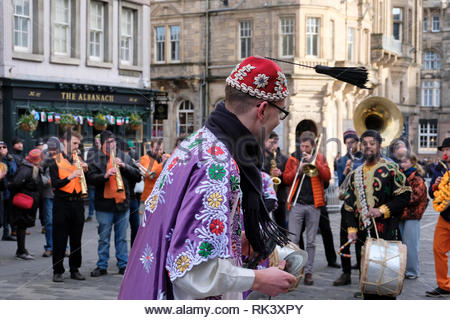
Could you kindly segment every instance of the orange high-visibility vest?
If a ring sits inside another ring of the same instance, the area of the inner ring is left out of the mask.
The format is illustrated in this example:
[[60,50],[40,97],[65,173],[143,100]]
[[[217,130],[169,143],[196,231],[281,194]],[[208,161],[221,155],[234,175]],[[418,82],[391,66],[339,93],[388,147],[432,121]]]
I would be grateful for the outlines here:
[[[70,176],[77,168],[75,164],[71,164],[66,158],[61,155],[60,155],[55,158],[55,159],[58,169],[59,178],[64,179]],[[68,184],[58,190],[60,190],[66,192],[70,194],[74,193],[80,193],[81,191],[81,187],[80,178],[75,178],[71,180],[70,180]]]

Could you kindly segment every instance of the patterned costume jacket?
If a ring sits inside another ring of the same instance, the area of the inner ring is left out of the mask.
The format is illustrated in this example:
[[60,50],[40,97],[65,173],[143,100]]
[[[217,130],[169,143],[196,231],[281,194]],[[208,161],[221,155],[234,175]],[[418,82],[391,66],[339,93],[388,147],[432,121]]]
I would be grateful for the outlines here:
[[[367,170],[363,169],[363,182],[368,211],[371,208],[378,208],[383,205],[387,206],[390,213],[389,217],[382,216],[375,219],[377,229],[380,237],[386,240],[399,240],[398,227],[398,221],[408,203],[409,203],[411,194],[411,188],[408,184],[406,178],[396,164],[381,158],[376,165]],[[357,228],[361,230],[365,229],[362,220],[362,209],[360,201],[360,197],[356,183],[358,170],[354,170],[351,174],[344,201],[344,213],[348,228]],[[370,227],[372,237],[376,237],[374,227]]]
[[[241,222],[239,201],[240,195],[240,177],[237,165],[226,148],[205,126],[183,141],[166,163],[149,197],[145,203],[145,214],[129,257],[128,264],[119,295],[119,299],[173,299],[172,282],[184,275],[195,266],[211,259],[222,258],[231,260],[234,265],[241,266]],[[233,213],[233,207],[237,208]]]

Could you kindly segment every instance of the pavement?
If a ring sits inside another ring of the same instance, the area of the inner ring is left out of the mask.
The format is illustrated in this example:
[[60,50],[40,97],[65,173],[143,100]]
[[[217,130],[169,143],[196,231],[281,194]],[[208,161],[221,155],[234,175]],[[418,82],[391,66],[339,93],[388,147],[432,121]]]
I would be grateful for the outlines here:
[[[68,271],[68,258],[64,262],[66,270],[64,283],[52,283],[52,259],[42,257],[45,238],[41,231],[40,224],[37,220],[37,226],[29,229],[31,234],[26,238],[26,247],[35,255],[36,259],[32,261],[23,261],[15,259],[16,242],[0,241],[0,299],[21,299],[92,300],[116,299],[123,276],[118,274],[116,263],[114,246],[112,237],[108,274],[97,278],[90,277],[90,272],[96,267],[97,255],[97,222],[94,220],[85,224],[82,242],[83,246],[82,251],[83,260],[80,272],[86,277],[85,281],[72,280]],[[316,255],[313,272],[314,286],[306,286],[302,283],[295,291],[278,296],[274,300],[285,300],[289,299],[302,300],[354,300],[353,294],[359,290],[358,272],[352,269],[352,285],[337,287],[332,286],[333,281],[338,278],[342,270],[328,267],[325,257],[321,235],[316,237]],[[438,216],[429,206],[421,222],[421,239],[420,248],[421,276],[415,280],[405,280],[402,294],[397,298],[401,300],[408,300],[437,299],[425,297],[425,292],[436,287],[433,252],[432,247],[434,229]],[[335,248],[338,249],[339,240],[340,214],[329,214],[334,237]],[[450,298],[438,298],[442,300]],[[355,253],[352,247],[351,252]]]

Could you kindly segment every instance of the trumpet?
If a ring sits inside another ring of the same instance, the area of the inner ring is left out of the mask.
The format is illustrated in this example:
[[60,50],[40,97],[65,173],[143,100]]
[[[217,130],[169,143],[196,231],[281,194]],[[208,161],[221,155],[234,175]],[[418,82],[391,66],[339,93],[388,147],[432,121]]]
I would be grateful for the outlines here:
[[82,166],[78,156],[78,150],[74,150],[72,155],[73,157],[74,162],[77,168],[77,170],[80,170],[81,172],[80,180],[81,188],[81,198],[87,198],[88,196],[88,189],[87,185],[86,180]]
[[132,158],[133,163],[137,166],[139,170],[141,175],[145,178],[147,175],[148,173],[148,178],[150,179],[154,179],[156,176],[156,172],[152,171],[151,171],[143,166],[140,162]]
[[110,151],[110,157],[112,164],[113,168],[116,168],[116,172],[115,176],[117,185],[117,192],[122,192],[124,191],[124,187],[123,180],[121,174],[120,169],[116,163],[115,160],[115,152],[112,148]]

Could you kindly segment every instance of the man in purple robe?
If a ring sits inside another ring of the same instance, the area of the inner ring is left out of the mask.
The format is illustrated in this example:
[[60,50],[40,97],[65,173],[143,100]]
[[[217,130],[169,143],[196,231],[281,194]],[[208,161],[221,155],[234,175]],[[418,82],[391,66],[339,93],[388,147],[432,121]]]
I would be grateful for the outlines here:
[[[145,214],[130,254],[128,263],[118,299],[197,299],[214,298],[241,299],[243,291],[251,289],[273,296],[287,291],[291,284],[295,282],[295,277],[284,271],[284,262],[278,268],[274,267],[261,270],[253,270],[242,267],[242,251],[247,252],[251,250],[262,257],[267,257],[277,244],[283,247],[288,241],[287,235],[271,220],[264,202],[260,170],[263,158],[261,146],[266,132],[270,133],[288,114],[286,110],[288,93],[285,76],[274,62],[260,57],[249,57],[236,66],[226,81],[225,103],[218,105],[208,118],[205,126],[184,140],[167,161],[150,195],[145,203]],[[245,234],[241,231],[241,221],[244,221]]]

